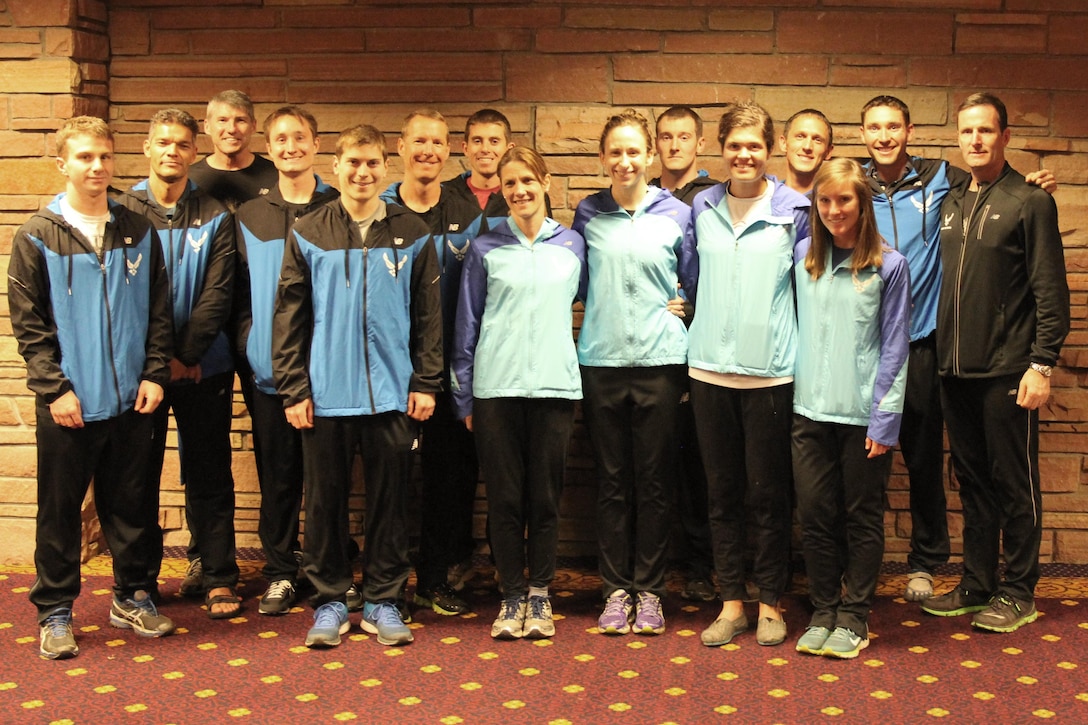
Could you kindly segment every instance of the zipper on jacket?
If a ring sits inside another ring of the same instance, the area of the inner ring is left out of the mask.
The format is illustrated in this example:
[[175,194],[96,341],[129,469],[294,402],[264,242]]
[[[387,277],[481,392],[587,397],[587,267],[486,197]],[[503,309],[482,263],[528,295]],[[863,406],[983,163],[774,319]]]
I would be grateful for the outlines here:
[[[103,235],[102,248],[99,253],[101,276],[103,284],[103,293],[106,316],[107,338],[110,366],[117,403],[118,414],[123,413],[123,401],[120,389],[119,377],[116,367],[112,330],[112,313],[109,296],[107,268],[105,264],[106,244],[106,235]],[[127,268],[122,272],[127,276]]]
[[982,188],[980,187],[971,210],[963,219],[963,239],[961,247],[956,279],[953,313],[953,334],[954,338],[953,351],[953,375],[961,375],[960,362],[960,310],[962,283],[962,279],[969,228],[982,194]]
[[369,345],[367,336],[368,318],[367,290],[368,286],[368,249],[363,239],[363,257],[362,274],[363,278],[362,299],[362,335],[364,358],[364,366],[366,373],[367,390],[372,414],[376,413],[369,357]]

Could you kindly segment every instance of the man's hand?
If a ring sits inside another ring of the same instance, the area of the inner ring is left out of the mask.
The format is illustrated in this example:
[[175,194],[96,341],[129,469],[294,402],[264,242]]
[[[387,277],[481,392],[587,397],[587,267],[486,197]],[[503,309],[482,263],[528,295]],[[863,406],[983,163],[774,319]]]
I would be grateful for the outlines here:
[[142,380],[139,386],[135,403],[134,408],[138,413],[145,414],[153,413],[161,403],[164,397],[164,390],[162,386],[157,383],[146,380]]
[[1025,181],[1029,184],[1037,185],[1052,196],[1058,187],[1056,179],[1051,171],[1046,169],[1041,170],[1025,174]]
[[1029,368],[1022,377],[1018,389],[1016,404],[1028,410],[1035,410],[1042,406],[1048,399],[1050,395],[1050,379],[1037,371]]
[[303,401],[289,407],[285,408],[285,416],[290,425],[299,430],[313,428],[313,405],[311,397]]
[[686,318],[685,300],[678,296],[677,297],[670,299],[667,304],[667,310],[672,314],[682,319]]
[[421,422],[427,420],[432,416],[435,406],[435,395],[432,393],[414,392],[410,392],[408,397],[407,414],[410,418]]
[[469,432],[473,432],[473,416],[470,414],[464,418],[464,423],[466,427]]
[[179,360],[175,358],[170,360],[170,381],[175,382],[182,380],[192,380],[196,383],[200,383],[202,372],[199,364],[190,367],[185,365]]
[[81,403],[73,390],[69,390],[48,406],[54,423],[61,426],[71,428],[80,428],[84,427],[81,410]]

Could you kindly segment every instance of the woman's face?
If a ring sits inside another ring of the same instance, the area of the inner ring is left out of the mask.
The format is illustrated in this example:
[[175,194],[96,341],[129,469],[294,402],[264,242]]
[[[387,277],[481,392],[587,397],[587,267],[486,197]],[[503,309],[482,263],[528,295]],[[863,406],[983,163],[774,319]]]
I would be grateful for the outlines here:
[[747,186],[762,181],[765,173],[769,150],[759,127],[751,126],[735,128],[730,130],[723,144],[722,155],[731,183],[736,186]]
[[835,239],[837,246],[853,247],[857,239],[860,216],[860,204],[858,196],[852,184],[840,182],[826,184],[816,190],[816,201],[818,212],[823,223]]
[[622,125],[614,128],[607,135],[603,149],[600,154],[601,163],[610,179],[613,190],[634,190],[646,183],[646,171],[652,160],[652,154],[649,149],[647,139],[639,128],[631,125]]
[[516,218],[526,221],[546,215],[546,196],[550,186],[550,175],[546,175],[543,180],[538,178],[533,170],[520,161],[511,161],[504,166],[500,174],[501,190],[512,215]]

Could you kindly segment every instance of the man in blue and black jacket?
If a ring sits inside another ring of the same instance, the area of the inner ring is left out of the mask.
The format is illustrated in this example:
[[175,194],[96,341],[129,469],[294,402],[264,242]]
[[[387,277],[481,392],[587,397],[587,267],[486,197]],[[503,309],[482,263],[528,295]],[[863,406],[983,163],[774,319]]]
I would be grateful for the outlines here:
[[72,609],[80,590],[81,506],[92,476],[98,516],[114,561],[114,596],[109,623],[153,638],[174,632],[172,620],[158,613],[152,600],[161,552],[161,533],[158,527],[158,487],[145,475],[152,448],[152,414],[160,405],[169,375],[171,328],[166,275],[159,246],[148,221],[109,200],[107,193],[114,169],[113,136],[104,120],[79,116],[66,122],[57,133],[57,163],[67,181],[66,190],[20,228],[14,237],[8,273],[8,293],[13,332],[27,365],[28,388],[35,393],[38,486],[35,559],[36,579],[29,593],[40,625],[40,655],[51,660],[75,657],[79,650],[72,629]]
[[186,518],[192,535],[187,582],[203,582],[184,594],[204,594],[209,616],[214,619],[234,617],[242,604],[235,592],[239,574],[235,554],[234,508],[235,498],[230,440],[234,367],[226,328],[232,301],[235,261],[234,222],[224,205],[206,194],[188,179],[188,170],[196,155],[197,124],[191,115],[178,109],[165,109],[153,115],[143,149],[150,162],[150,175],[118,199],[123,205],[149,219],[157,232],[167,267],[174,324],[174,354],[170,362],[170,382],[155,417],[155,451],[147,472],[150,481],[158,483],[162,471],[169,410],[173,410],[178,429],[182,480],[185,488]]
[[306,482],[305,499],[306,523],[303,568],[314,588],[314,624],[306,636],[307,647],[334,647],[350,626],[346,601],[353,579],[348,531],[348,502],[355,449],[361,450],[366,494],[363,627],[385,645],[407,644],[414,639],[395,605],[409,574],[407,518],[407,473],[416,422],[430,419],[442,374],[442,336],[438,263],[428,227],[413,214],[379,199],[379,187],[388,169],[383,135],[371,125],[344,130],[338,141],[333,168],[338,177],[342,195],[299,219],[288,234],[273,320],[272,365],[276,388],[282,398],[287,421],[301,432]]

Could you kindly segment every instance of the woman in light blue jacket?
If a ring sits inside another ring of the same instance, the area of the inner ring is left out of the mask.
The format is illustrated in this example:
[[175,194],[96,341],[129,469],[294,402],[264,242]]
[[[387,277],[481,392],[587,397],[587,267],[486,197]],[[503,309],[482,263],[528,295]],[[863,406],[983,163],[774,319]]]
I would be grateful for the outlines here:
[[551,180],[542,157],[531,149],[516,146],[505,153],[498,166],[502,191],[511,215],[469,247],[464,263],[451,359],[451,382],[455,412],[474,433],[489,504],[490,541],[505,598],[490,633],[500,639],[552,637],[555,632],[548,588],[556,567],[559,503],[569,439],[573,426],[575,401],[583,397],[572,330],[572,305],[586,272],[584,238],[546,216],[546,199]]
[[585,393],[584,416],[596,458],[599,482],[597,505],[598,559],[606,604],[597,624],[601,633],[621,635],[633,630],[648,635],[666,631],[660,601],[665,592],[670,499],[674,480],[677,418],[688,345],[681,300],[677,298],[678,268],[685,238],[690,234],[690,210],[687,205],[646,181],[655,146],[646,119],[629,109],[608,119],[600,139],[600,160],[610,180],[610,187],[584,199],[578,206],[573,227],[586,238],[589,275],[584,297],[586,308],[577,346]]
[[[683,288],[696,303],[688,356],[692,406],[708,485],[709,518],[714,550],[714,563],[723,604],[718,617],[700,634],[703,645],[722,646],[749,626],[742,604],[745,597],[744,548],[749,537],[753,544],[752,581],[759,587],[759,614],[755,637],[760,645],[778,645],[786,639],[786,627],[778,602],[788,583],[791,530],[790,432],[796,329],[791,273],[795,246],[809,237],[808,200],[765,172],[774,139],[774,127],[768,112],[752,102],[729,106],[719,122],[718,136],[730,180],[700,193],[692,203],[696,253],[685,255]],[[752,537],[746,536],[745,527],[749,519]]]
[[792,440],[793,464],[805,560],[814,615],[796,647],[797,651],[837,658],[853,658],[868,645],[868,620],[884,550],[884,491],[891,467],[891,449],[898,439],[906,379],[911,304],[908,267],[904,256],[885,246],[876,226],[869,183],[859,164],[846,158],[826,162],[815,177],[812,245],[799,247],[796,280],[799,333]]

